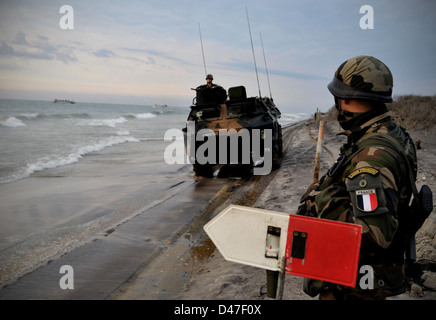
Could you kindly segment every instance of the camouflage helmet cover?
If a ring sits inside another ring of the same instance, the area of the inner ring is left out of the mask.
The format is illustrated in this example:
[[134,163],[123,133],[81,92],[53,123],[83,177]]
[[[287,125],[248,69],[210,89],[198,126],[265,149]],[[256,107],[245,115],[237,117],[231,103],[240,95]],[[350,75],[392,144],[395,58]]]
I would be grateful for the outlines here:
[[213,75],[211,74],[207,74],[206,77],[206,79],[212,79],[213,81]]
[[371,56],[359,56],[349,59],[340,65],[328,87],[329,91],[336,97],[344,99],[366,100],[375,101],[386,103],[392,102],[392,97],[393,79],[392,74],[388,67],[381,61]]

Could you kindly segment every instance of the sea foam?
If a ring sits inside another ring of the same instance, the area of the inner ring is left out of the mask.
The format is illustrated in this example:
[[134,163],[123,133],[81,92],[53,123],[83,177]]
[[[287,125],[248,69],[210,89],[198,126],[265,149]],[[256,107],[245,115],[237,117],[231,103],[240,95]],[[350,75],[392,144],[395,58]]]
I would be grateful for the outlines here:
[[81,125],[100,126],[107,126],[115,128],[116,126],[117,125],[128,121],[127,119],[121,116],[116,118],[110,119],[94,119],[90,120],[84,119],[79,121],[78,124]]
[[16,118],[17,117],[12,116],[10,118],[9,116],[6,120],[0,121],[0,124],[4,126],[11,127],[19,127],[26,126],[21,120]]
[[127,142],[137,142],[141,141],[133,137],[119,136],[112,136],[100,140],[91,144],[79,147],[68,154],[62,155],[52,155],[49,157],[44,157],[40,158],[34,162],[26,165],[23,169],[8,177],[2,181],[0,183],[6,183],[16,181],[28,177],[36,172],[76,163],[87,154],[99,151],[109,147]]
[[142,113],[140,114],[135,114],[135,117],[138,119],[145,119],[154,118],[157,116],[151,113]]

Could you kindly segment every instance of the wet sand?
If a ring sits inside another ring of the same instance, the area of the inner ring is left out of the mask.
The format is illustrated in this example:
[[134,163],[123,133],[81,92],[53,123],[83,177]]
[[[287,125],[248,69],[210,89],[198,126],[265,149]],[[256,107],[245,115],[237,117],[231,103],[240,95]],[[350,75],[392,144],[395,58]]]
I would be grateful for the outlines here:
[[178,191],[191,185],[194,181],[190,166],[186,165],[167,166],[163,160],[163,151],[150,154],[150,150],[155,151],[150,144],[163,148],[162,141],[125,144],[88,155],[78,163],[35,173],[29,178],[0,186],[1,221],[0,230],[0,285],[2,286],[62,255],[90,241],[93,237],[101,235],[126,221]]
[[[295,212],[300,198],[312,180],[316,145],[317,126],[301,123],[296,125],[284,142],[289,146],[281,167],[264,181],[253,179],[247,182],[236,179],[195,179],[190,165],[156,171],[155,167],[142,163],[140,158],[129,157],[130,152],[141,152],[137,146],[125,146],[109,156],[90,155],[77,164],[57,169],[47,170],[9,188],[8,193],[0,192],[1,197],[14,199],[7,212],[18,215],[11,225],[10,236],[5,236],[9,231],[3,227],[0,243],[3,249],[0,253],[2,277],[12,271],[16,277],[39,268],[0,290],[0,299],[146,299],[251,300],[266,299],[266,270],[225,261],[202,230],[202,226],[221,210],[231,203],[290,213]],[[418,175],[420,183],[425,182],[436,191],[435,175],[432,167],[436,160],[436,142],[432,139],[434,132],[412,132],[412,138],[421,140],[423,149],[418,152],[420,170]],[[434,212],[417,237],[418,259],[436,262],[436,245],[435,240],[436,218]],[[321,173],[325,172],[336,158],[340,142],[336,137],[337,123],[327,123],[321,162]],[[312,299],[302,292],[302,278],[287,275],[283,300],[301,300]],[[65,264],[75,265],[75,290],[59,290],[59,267]],[[424,290],[422,299],[432,297],[430,290]],[[50,227],[60,217],[55,229]],[[398,298],[408,299],[408,293]],[[33,213],[26,216],[23,212]]]
[[[9,232],[3,224],[2,241],[4,248],[0,253],[1,274],[3,287],[0,291],[0,299],[107,299],[121,291],[125,284],[130,283],[142,269],[154,264],[157,257],[170,256],[167,266],[174,265],[178,268],[177,252],[192,248],[195,253],[187,266],[183,265],[183,269],[166,269],[164,276],[170,289],[153,291],[154,274],[147,286],[147,297],[151,299],[168,299],[178,294],[197,269],[197,257],[201,260],[210,256],[206,247],[203,251],[197,244],[198,239],[196,233],[215,210],[232,196],[239,197],[239,201],[246,200],[244,194],[253,194],[253,187],[249,188],[243,179],[227,178],[203,179],[194,176],[191,165],[170,166],[157,164],[162,163],[162,153],[157,153],[155,159],[147,155],[148,162],[144,163],[141,157],[130,155],[149,151],[147,146],[135,144],[90,155],[77,164],[37,173],[30,178],[5,186],[5,209],[2,213],[3,217],[10,217],[9,225],[14,227]],[[74,290],[61,290],[60,285],[60,267],[69,264],[74,270]],[[259,186],[258,178],[253,177],[254,186]],[[158,289],[165,284],[157,284]],[[16,237],[7,236],[7,232]],[[19,192],[13,199],[14,192]]]
[[[266,296],[266,271],[261,269],[226,261],[216,249],[209,260],[202,266],[176,299],[197,300],[258,300],[271,299]],[[255,202],[254,207],[289,213],[295,212],[298,207],[300,198],[312,181],[316,147],[317,127],[313,122],[310,126],[302,126],[295,133],[282,165],[275,177]],[[433,268],[433,272],[426,271],[424,277],[419,280],[417,291],[408,292],[389,299],[436,299],[436,282],[423,279],[435,279],[436,275],[434,268],[436,264],[436,215],[434,211],[417,235],[417,259],[422,265]],[[436,142],[433,138],[435,131],[409,131],[414,140],[421,140],[422,149],[418,151],[419,166],[418,179],[418,189],[423,182],[436,191],[436,175],[434,171],[434,163],[436,163]],[[327,170],[336,159],[341,141],[336,135],[338,131],[337,122],[327,122],[325,129],[324,146],[321,157],[321,165],[320,176]],[[303,278],[286,275],[283,297],[284,300],[310,300],[314,299],[304,293],[302,289]]]

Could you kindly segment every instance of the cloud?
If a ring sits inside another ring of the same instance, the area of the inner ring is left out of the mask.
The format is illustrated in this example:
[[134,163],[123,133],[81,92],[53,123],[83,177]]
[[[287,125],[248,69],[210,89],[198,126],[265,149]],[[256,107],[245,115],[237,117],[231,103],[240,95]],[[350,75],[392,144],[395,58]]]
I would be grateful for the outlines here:
[[15,39],[15,41],[17,44],[28,45],[28,44],[25,38],[25,34],[23,32],[19,31],[16,36]]
[[95,55],[95,56],[103,58],[107,58],[116,57],[116,56],[111,50],[105,49],[101,49],[97,51],[92,53]]
[[[103,48],[104,49],[97,50],[99,51],[92,52],[93,55],[100,58],[118,58],[132,61],[137,62],[144,64],[150,64],[154,65],[155,64],[155,60],[151,57],[147,57],[148,62],[143,59],[138,58],[124,55],[116,54],[111,50]],[[128,51],[141,51],[139,50],[135,50],[132,49]]]
[[0,47],[0,55],[2,56],[15,57],[27,59],[49,60],[52,60],[52,56],[44,52],[31,52],[20,50],[22,51],[17,51],[11,46],[4,42],[3,41]]
[[148,49],[125,48],[122,49],[124,50],[134,52],[142,54],[146,54],[149,56],[147,56],[149,63],[154,64],[156,64],[156,57],[165,59],[177,62],[184,65],[192,65],[192,63],[183,59],[176,57],[173,56],[163,51]]
[[[328,77],[320,75],[305,73],[296,72],[284,69],[268,69],[268,75],[276,75],[294,79],[303,80],[331,80]],[[240,61],[226,62],[220,63],[222,62],[215,62],[220,68],[239,71],[243,71],[254,72],[255,70],[254,63],[252,60],[251,62],[247,60],[248,61]],[[263,67],[259,67],[257,62],[257,69],[259,73],[266,73],[266,69]]]
[[[0,73],[3,78],[17,81],[3,81],[1,89],[14,87],[21,90],[23,82],[34,80],[28,87],[36,92],[40,83],[56,82],[50,87],[71,88],[74,77],[77,92],[105,93],[144,97],[178,91],[185,97],[184,89],[203,77],[202,45],[208,72],[214,73],[221,84],[226,87],[241,83],[250,91],[257,92],[246,14],[247,5],[261,86],[266,79],[259,34],[262,32],[272,89],[276,102],[290,109],[317,106],[331,106],[331,97],[326,87],[338,65],[350,57],[362,54],[373,55],[387,63],[395,76],[395,94],[415,92],[422,94],[434,94],[436,47],[435,37],[428,32],[436,27],[434,1],[420,1],[412,5],[409,0],[387,0],[373,4],[375,19],[375,30],[363,30],[359,27],[361,3],[344,0],[297,2],[278,0],[258,0],[238,2],[224,0],[219,3],[194,0],[188,7],[184,1],[99,1],[78,0],[73,3],[75,18],[74,30],[64,31],[59,26],[61,3],[46,0],[0,1]],[[127,85],[119,89],[120,78]],[[199,38],[199,24],[201,24],[202,44]]]
[[[268,70],[269,75],[270,74],[282,76],[295,79],[304,80],[331,80],[330,77],[319,75],[304,73],[295,72],[287,70],[276,70],[272,69],[274,70]],[[262,71],[262,70],[263,69],[259,70]]]
[[27,60],[58,60],[64,63],[76,62],[77,58],[71,52],[71,48],[69,47],[52,45],[48,43],[48,37],[42,36],[38,36],[38,42],[28,42],[24,33],[19,31],[15,37],[15,40],[10,42],[2,41],[0,47],[0,56],[5,57],[21,58]]

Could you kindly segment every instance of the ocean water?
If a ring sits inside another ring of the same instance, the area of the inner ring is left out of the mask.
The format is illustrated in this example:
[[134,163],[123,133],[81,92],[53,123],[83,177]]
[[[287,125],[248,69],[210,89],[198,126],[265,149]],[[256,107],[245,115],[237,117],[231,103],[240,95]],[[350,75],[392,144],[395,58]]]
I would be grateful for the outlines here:
[[[193,201],[191,192],[183,193],[195,182],[191,164],[167,164],[164,158],[165,149],[174,142],[165,140],[165,133],[171,129],[183,129],[190,109],[179,107],[155,108],[151,106],[91,103],[57,104],[49,101],[0,100],[0,287],[57,255],[67,252],[82,242],[106,231],[147,208],[179,192],[186,196],[186,201]],[[285,125],[309,117],[304,114],[282,114],[281,124]]]
[[90,103],[60,104],[46,101],[0,100],[0,184],[13,182],[28,177],[34,173],[49,169],[72,164],[79,161],[88,154],[128,143],[134,143],[150,141],[163,141],[165,131],[171,128],[182,128],[186,120],[189,108],[178,108],[174,107],[158,108],[151,106]]
[[[57,167],[69,165],[78,162],[89,154],[109,148],[115,148],[120,145],[151,141],[160,141],[167,144],[164,140],[165,131],[172,128],[181,129],[185,124],[189,111],[189,107],[183,108],[178,107],[156,108],[151,106],[93,103],[57,104],[50,101],[9,100],[0,99],[0,184],[8,183],[29,177],[34,173]],[[282,114],[280,121],[283,125],[299,121],[309,116],[300,112],[299,114]]]

